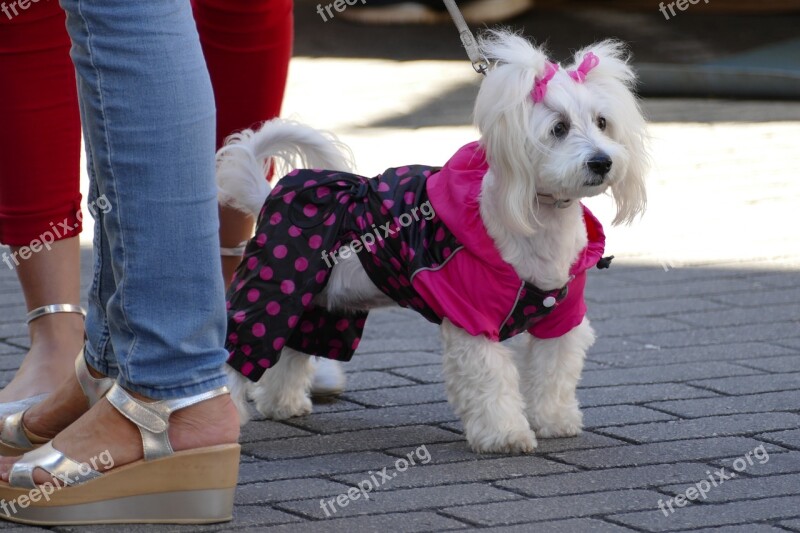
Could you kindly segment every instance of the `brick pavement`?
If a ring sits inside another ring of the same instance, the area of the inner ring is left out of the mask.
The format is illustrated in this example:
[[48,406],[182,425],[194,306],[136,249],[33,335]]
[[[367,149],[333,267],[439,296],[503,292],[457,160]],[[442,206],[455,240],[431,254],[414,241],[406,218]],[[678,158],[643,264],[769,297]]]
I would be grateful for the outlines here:
[[[467,449],[458,420],[444,399],[437,329],[410,312],[394,309],[373,313],[359,355],[348,366],[348,390],[338,401],[316,405],[313,415],[280,423],[258,419],[243,429],[243,457],[235,518],[232,523],[205,527],[113,526],[56,529],[62,531],[228,531],[334,532],[482,530],[496,532],[541,532],[712,531],[759,533],[800,530],[800,241],[795,224],[800,188],[797,177],[800,122],[777,121],[774,103],[654,99],[645,103],[653,122],[655,168],[650,179],[651,209],[641,224],[609,230],[609,251],[619,258],[610,271],[592,273],[587,291],[589,314],[600,337],[588,358],[579,394],[585,413],[586,431],[578,438],[543,440],[532,456],[476,456]],[[353,147],[364,174],[409,161],[437,164],[475,133],[467,124],[474,82],[465,64],[448,61],[405,62],[300,58],[293,67],[286,113],[337,132]],[[0,267],[0,380],[9,380],[27,345],[22,299],[12,271]],[[335,497],[424,445],[431,460],[399,473],[366,500],[359,498],[327,517],[318,502]],[[708,493],[707,501],[690,503],[666,517],[657,507],[723,467],[734,473],[737,459],[761,446],[770,459],[754,463]],[[339,73],[335,106],[311,83],[320,72]],[[397,118],[429,109],[439,122],[417,129]],[[610,206],[601,200],[591,204],[605,222],[610,219]],[[800,117],[800,104],[781,104],[784,117]],[[430,83],[390,84],[392,73],[405,80],[428,79]]]

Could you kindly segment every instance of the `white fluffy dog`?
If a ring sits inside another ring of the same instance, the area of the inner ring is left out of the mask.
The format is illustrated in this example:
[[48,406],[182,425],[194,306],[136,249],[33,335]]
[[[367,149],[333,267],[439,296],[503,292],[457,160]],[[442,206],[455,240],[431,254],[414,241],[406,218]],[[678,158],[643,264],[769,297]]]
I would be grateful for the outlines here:
[[[644,178],[648,168],[646,125],[632,88],[635,78],[622,45],[606,40],[577,52],[573,64],[562,68],[550,62],[543,51],[518,35],[506,32],[490,32],[481,40],[482,50],[492,65],[481,86],[475,107],[475,121],[489,168],[483,180],[479,197],[480,217],[499,254],[515,270],[519,278],[546,292],[559,289],[571,282],[570,267],[587,244],[587,232],[579,199],[610,191],[618,208],[614,224],[629,223],[644,210],[646,202]],[[583,424],[576,393],[586,351],[596,338],[587,318],[557,338],[537,338],[527,333],[522,351],[461,329],[445,317],[441,326],[444,347],[443,368],[448,398],[462,422],[468,443],[478,453],[527,453],[535,449],[538,437],[565,437],[579,434]],[[347,157],[332,139],[302,125],[272,120],[256,132],[248,131],[233,137],[219,155],[220,200],[258,214],[270,189],[263,179],[265,160],[300,156],[308,166],[344,170],[351,168]],[[247,418],[246,397],[251,396],[260,412],[273,420],[304,415],[312,411],[308,392],[313,370],[310,356],[284,347],[279,363],[252,386],[239,373],[231,372],[231,387],[243,417]],[[365,310],[394,303],[373,283],[354,254],[333,267],[325,291],[314,300],[332,309]]]

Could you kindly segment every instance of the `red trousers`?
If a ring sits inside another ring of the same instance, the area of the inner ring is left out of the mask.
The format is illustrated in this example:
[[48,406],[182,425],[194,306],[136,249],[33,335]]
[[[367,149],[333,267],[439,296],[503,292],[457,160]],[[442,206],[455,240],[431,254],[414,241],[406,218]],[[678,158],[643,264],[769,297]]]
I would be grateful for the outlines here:
[[[0,243],[15,246],[25,246],[53,227],[65,222],[76,229],[59,238],[75,237],[80,231],[80,126],[74,69],[69,54],[70,42],[65,26],[65,15],[55,0],[40,1],[22,10],[17,3],[6,2],[6,11],[0,11]],[[293,38],[292,0],[192,0],[197,26],[215,94],[217,109],[217,142],[220,146],[228,134],[279,115],[284,93]]]

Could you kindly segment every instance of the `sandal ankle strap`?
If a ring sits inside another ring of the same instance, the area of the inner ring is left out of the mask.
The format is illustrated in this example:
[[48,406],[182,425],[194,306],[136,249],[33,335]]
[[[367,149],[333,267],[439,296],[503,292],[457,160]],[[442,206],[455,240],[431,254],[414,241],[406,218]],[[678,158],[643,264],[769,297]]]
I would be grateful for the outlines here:
[[26,319],[26,323],[29,323],[43,316],[58,313],[74,313],[81,314],[85,319],[86,315],[86,311],[79,305],[67,304],[52,304],[39,307],[30,311],[27,315]]
[[146,403],[135,398],[115,382],[106,396],[107,400],[124,416],[136,425],[139,429],[141,434],[145,460],[148,461],[168,456],[174,453],[168,436],[169,418],[173,412],[210,399],[230,393],[226,385],[207,392],[183,398]]
[[240,257],[244,254],[248,241],[242,241],[238,246],[234,247],[220,247],[220,255],[224,257]]
[[90,372],[84,356],[84,350],[82,349],[75,361],[75,370],[78,381],[89,403],[90,407],[94,405],[105,396],[114,383],[114,379],[107,377],[95,378]]

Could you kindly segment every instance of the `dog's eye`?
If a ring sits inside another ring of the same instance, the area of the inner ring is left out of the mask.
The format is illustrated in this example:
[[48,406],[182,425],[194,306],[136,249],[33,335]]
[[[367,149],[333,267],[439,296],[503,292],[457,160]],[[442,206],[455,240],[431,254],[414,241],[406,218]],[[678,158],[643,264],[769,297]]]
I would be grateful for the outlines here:
[[597,124],[598,128],[602,131],[606,131],[605,130],[607,126],[606,119],[603,117],[599,117],[597,120]]
[[563,122],[559,122],[559,123],[555,125],[552,131],[553,136],[560,139],[567,135],[569,129],[567,125]]

